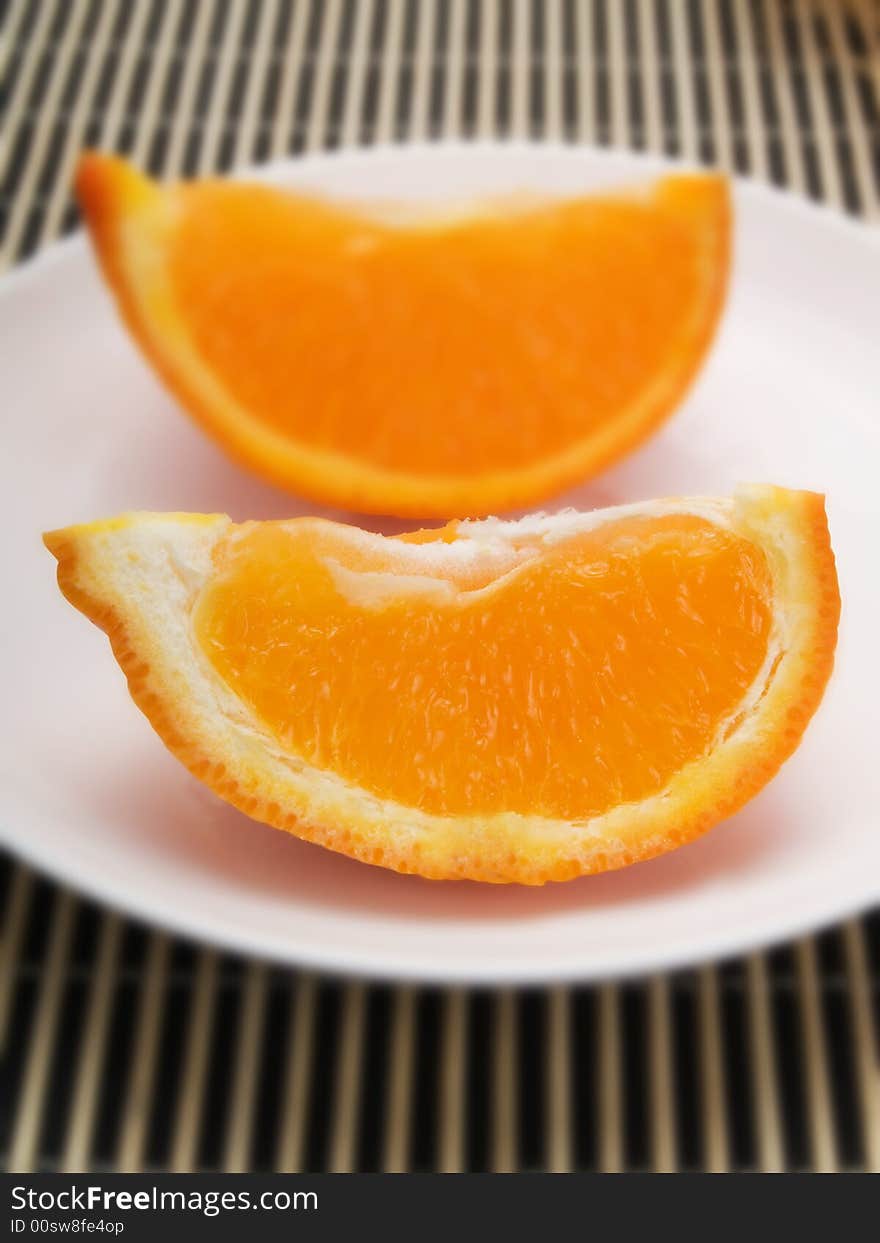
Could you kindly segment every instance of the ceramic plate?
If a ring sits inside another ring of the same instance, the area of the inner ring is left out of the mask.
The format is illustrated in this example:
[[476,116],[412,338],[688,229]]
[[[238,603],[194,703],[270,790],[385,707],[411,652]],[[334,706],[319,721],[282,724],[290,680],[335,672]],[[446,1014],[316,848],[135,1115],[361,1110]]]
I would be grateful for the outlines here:
[[[657,437],[621,465],[552,503],[587,508],[676,493],[727,493],[740,481],[765,481],[826,492],[844,602],[838,665],[825,699],[796,756],[745,811],[675,854],[616,873],[533,890],[425,881],[358,864],[248,820],[199,786],[167,752],[131,702],[104,636],[66,605],[54,585],[54,563],[39,541],[42,530],[132,509],[226,511],[236,520],[293,516],[318,509],[247,476],[201,435],[161,388],[123,331],[81,235],[52,248],[0,285],[0,373],[3,389],[0,657],[0,830],[9,847],[37,867],[104,901],[159,925],[240,951],[324,969],[421,980],[502,982],[594,978],[643,972],[722,956],[796,934],[855,912],[880,899],[880,765],[876,755],[880,578],[880,352],[877,347],[880,252],[872,232],[791,196],[742,182],[735,187],[736,257],[730,300],[716,345],[688,400]],[[475,146],[390,148],[317,157],[259,170],[274,181],[345,196],[458,201],[515,189],[564,194],[649,178],[672,166],[646,157],[569,147]]]

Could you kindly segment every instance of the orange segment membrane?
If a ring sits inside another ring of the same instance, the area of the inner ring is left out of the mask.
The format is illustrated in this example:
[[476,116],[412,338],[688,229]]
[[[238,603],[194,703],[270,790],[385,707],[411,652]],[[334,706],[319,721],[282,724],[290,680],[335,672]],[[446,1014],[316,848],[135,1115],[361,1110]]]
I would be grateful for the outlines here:
[[[246,526],[225,539],[216,551],[217,573],[195,602],[194,623],[198,641],[216,672],[256,714],[285,750],[378,796],[430,812],[454,814],[511,811],[577,820],[659,793],[682,766],[706,753],[747,696],[765,662],[771,630],[772,576],[761,548],[694,515],[623,518],[548,546],[522,540],[509,558],[476,575],[469,559],[445,560],[441,544],[456,535],[447,527],[436,542],[420,532],[421,545],[366,539],[358,547],[311,522]],[[423,555],[425,573],[412,572]]]
[[418,225],[394,225],[305,198],[256,187],[205,181],[176,191],[169,265],[175,300],[183,310],[195,349],[232,396],[260,422],[303,445],[339,452],[383,469],[458,478],[514,469],[562,452],[618,417],[634,401],[651,398],[645,391],[646,376],[664,376],[682,351],[695,351],[693,312],[705,302],[707,254],[716,257],[718,242],[705,222],[721,218],[722,188],[713,182],[683,178],[649,195],[565,202]]

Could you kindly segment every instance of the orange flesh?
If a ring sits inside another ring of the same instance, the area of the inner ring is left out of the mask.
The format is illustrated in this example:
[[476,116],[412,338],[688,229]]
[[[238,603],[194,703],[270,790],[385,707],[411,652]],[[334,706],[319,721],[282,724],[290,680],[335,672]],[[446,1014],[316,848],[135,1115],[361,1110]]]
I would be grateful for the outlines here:
[[[510,811],[580,820],[659,792],[684,764],[706,753],[751,689],[766,657],[771,627],[772,581],[764,553],[755,544],[692,515],[623,518],[548,547],[520,542],[513,569],[463,575],[426,566],[422,592],[392,574],[399,569],[394,540],[357,554],[326,530],[317,539],[313,524],[265,524],[245,528],[217,548],[217,574],[202,591],[193,617],[197,636],[213,667],[290,752],[377,795],[430,812],[456,814]],[[438,537],[448,542],[456,533],[448,527]]]
[[654,195],[584,200],[415,227],[388,225],[313,201],[258,187],[208,182],[180,188],[169,264],[173,288],[197,350],[232,395],[258,420],[305,445],[346,453],[383,469],[459,477],[534,465],[535,460],[564,451],[614,419],[645,393],[646,377],[665,374],[676,354],[694,350],[692,314],[705,298],[707,257],[717,262],[717,240],[706,241],[723,222],[724,190],[720,181],[687,178],[661,185]]

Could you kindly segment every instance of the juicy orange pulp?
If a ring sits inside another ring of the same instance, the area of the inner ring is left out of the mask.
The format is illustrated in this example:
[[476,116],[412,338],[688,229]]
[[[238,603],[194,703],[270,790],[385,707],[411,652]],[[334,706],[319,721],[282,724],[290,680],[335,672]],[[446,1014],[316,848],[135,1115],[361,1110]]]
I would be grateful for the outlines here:
[[[422,576],[402,571],[393,545],[351,548],[328,527],[322,539],[282,524],[255,524],[224,540],[215,554],[217,574],[203,589],[195,613],[196,636],[214,669],[255,712],[286,750],[383,798],[437,813],[516,812],[579,819],[658,793],[684,764],[706,753],[753,685],[767,654],[771,625],[771,574],[763,552],[754,544],[699,517],[684,514],[664,517],[624,517],[539,550],[526,538],[489,574],[427,558]],[[439,541],[455,540],[455,526],[434,534]]]
[[258,186],[208,182],[180,187],[169,260],[172,287],[200,356],[254,419],[306,446],[339,451],[383,469],[461,478],[532,465],[587,438],[645,395],[646,376],[665,376],[674,353],[687,347],[698,359],[703,344],[682,345],[683,317],[705,303],[707,284],[706,220],[714,219],[725,199],[721,181],[688,177],[661,184],[655,194],[567,202],[403,227]]

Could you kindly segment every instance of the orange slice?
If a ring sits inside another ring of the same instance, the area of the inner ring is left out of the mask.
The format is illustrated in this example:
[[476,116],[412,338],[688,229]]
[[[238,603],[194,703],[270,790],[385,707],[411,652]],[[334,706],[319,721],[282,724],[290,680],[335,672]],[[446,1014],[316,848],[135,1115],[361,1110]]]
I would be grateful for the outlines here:
[[680,846],[738,808],[767,782],[796,746],[823,693],[832,665],[839,609],[836,575],[821,496],[753,486],[727,499],[670,499],[587,513],[461,523],[408,537],[388,538],[314,518],[235,525],[225,516],[134,514],[47,534],[63,594],[108,634],[133,697],[172,752],[202,781],[250,816],[362,860],[430,877],[534,884],[623,866]]
[[603,469],[653,432],[680,400],[704,356],[718,320],[729,267],[730,213],[727,183],[720,175],[669,176],[642,191],[544,203],[510,200],[461,215],[390,217],[258,185],[210,180],[162,188],[119,159],[91,154],[80,163],[76,189],[104,272],[136,341],[192,416],[234,456],[270,480],[321,501],[366,511],[414,515],[483,514],[532,502]]

